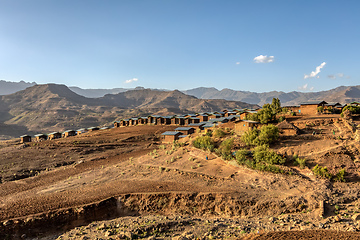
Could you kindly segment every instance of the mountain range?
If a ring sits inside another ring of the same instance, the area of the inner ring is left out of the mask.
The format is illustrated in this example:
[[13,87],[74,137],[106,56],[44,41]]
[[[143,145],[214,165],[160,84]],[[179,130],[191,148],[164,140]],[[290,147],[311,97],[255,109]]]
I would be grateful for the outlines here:
[[37,85],[37,84],[23,90],[10,94],[0,96],[0,138],[6,139],[24,134],[35,134],[41,132],[63,131],[67,129],[75,129],[94,126],[108,126],[114,121],[122,118],[146,116],[153,114],[167,115],[200,112],[215,111],[219,111],[226,108],[253,108],[258,106],[254,104],[250,104],[238,101],[229,101],[221,99],[199,99],[176,90],[172,91],[156,90],[140,88],[114,94],[106,94],[105,96],[97,98],[88,98],[80,95],[74,92],[64,85],[53,84]]
[[[298,105],[302,102],[311,101],[324,100],[330,102],[339,102],[343,104],[355,101],[360,101],[360,85],[355,86],[341,86],[330,90],[317,92],[301,92],[295,91],[289,92],[275,91],[259,93],[255,92],[233,90],[225,88],[226,89],[219,90],[215,88],[210,88],[202,87],[181,91],[184,93],[200,99],[222,99],[232,101],[239,101],[262,106],[263,104],[271,102],[273,98],[279,98],[283,106],[290,105]],[[84,89],[74,86],[68,88],[76,94],[89,98],[101,98],[108,94],[116,94],[134,90],[144,90],[144,87],[130,88],[96,89]],[[36,85],[36,83],[27,83],[23,81],[17,83],[0,80],[0,95],[5,95],[17,92],[18,91],[26,89],[28,87]],[[169,91],[171,90],[157,89],[151,89],[158,91]]]

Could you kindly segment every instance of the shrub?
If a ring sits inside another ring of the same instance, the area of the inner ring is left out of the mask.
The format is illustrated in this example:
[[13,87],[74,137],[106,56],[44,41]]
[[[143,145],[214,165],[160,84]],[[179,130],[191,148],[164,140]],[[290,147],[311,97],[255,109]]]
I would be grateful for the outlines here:
[[253,152],[253,156],[254,160],[258,163],[263,162],[265,162],[269,164],[284,164],[285,162],[285,158],[282,157],[273,151],[269,149],[268,145],[264,145],[258,146],[254,148]]
[[345,169],[341,169],[335,176],[335,180],[341,182],[346,182],[345,178],[344,178],[346,174],[346,173]]
[[225,136],[227,134],[220,128],[216,128],[218,129],[215,129],[212,135],[217,138],[221,138]]
[[300,158],[296,156],[295,158],[294,156],[294,164],[297,165],[302,169],[304,169],[306,165],[306,159],[302,158]]
[[244,133],[241,137],[241,141],[245,143],[245,144],[249,146],[250,145],[256,145],[256,140],[259,134],[259,130],[257,129],[251,129],[253,130],[249,130]]
[[217,151],[224,160],[229,160],[233,158],[231,150],[233,146],[234,142],[234,140],[235,139],[231,138],[223,141],[220,145]]
[[194,147],[199,148],[205,150],[213,151],[215,148],[215,144],[211,137],[207,136],[203,136],[199,137],[196,137],[194,141],[192,143]]
[[247,131],[241,136],[241,140],[247,145],[253,145],[257,146],[265,144],[269,144],[275,141],[279,138],[279,131],[277,127],[271,124],[267,125],[262,126],[260,130],[256,129],[254,129]]
[[279,138],[279,131],[277,127],[271,124],[269,124],[261,127],[260,132],[258,138],[259,144],[269,144],[275,141]]
[[248,155],[249,151],[245,149],[241,149],[237,151],[236,152],[235,157],[237,162],[240,164],[243,164],[246,160],[246,156]]
[[332,176],[328,171],[327,167],[322,167],[317,164],[312,170],[315,175],[321,177],[327,178],[330,179],[332,178]]

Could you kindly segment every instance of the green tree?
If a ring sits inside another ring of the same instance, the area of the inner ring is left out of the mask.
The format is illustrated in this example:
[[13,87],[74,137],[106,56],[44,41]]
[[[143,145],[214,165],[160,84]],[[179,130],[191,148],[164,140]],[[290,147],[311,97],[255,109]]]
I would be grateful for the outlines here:
[[273,114],[276,114],[281,112],[282,111],[281,107],[281,103],[279,99],[280,98],[274,98],[273,97],[272,102],[270,106],[273,112]]
[[258,129],[254,129],[246,131],[241,137],[241,141],[243,141],[246,145],[250,146],[251,145],[255,145],[257,146],[265,144],[270,144],[277,140],[279,137],[279,131],[277,127],[271,124],[267,125],[265,125],[260,128],[260,130]]
[[223,141],[220,145],[217,151],[221,156],[224,160],[229,160],[233,158],[232,153],[231,151],[234,143],[234,139],[232,138],[231,138]]

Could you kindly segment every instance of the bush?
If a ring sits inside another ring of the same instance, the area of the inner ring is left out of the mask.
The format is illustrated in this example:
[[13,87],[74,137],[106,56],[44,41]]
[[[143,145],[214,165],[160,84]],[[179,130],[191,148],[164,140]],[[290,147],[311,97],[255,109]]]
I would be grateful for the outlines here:
[[213,135],[213,136],[217,138],[221,138],[225,136],[226,134],[222,129],[218,128],[214,130]]
[[256,129],[249,130],[244,133],[241,137],[241,141],[243,141],[246,145],[250,146],[248,145],[256,145],[256,140],[258,136],[260,131],[259,130],[255,128]]
[[259,145],[265,144],[269,144],[275,141],[279,138],[279,131],[277,127],[271,124],[269,124],[261,127],[260,132],[258,137]]
[[244,164],[247,158],[246,157],[249,153],[249,151],[245,149],[241,149],[237,151],[236,152],[235,157],[237,162],[240,164]]
[[345,169],[341,169],[335,176],[335,180],[341,182],[346,182],[345,178],[344,178],[346,174],[346,173]]
[[316,176],[317,176],[330,179],[332,178],[332,176],[328,171],[327,167],[322,167],[317,164],[312,170],[315,175]]
[[306,159],[297,157],[297,156],[295,157],[294,155],[294,164],[297,165],[302,169],[304,169],[306,165]]
[[200,137],[196,137],[194,141],[192,143],[194,147],[199,148],[204,150],[213,151],[214,151],[215,147],[215,143],[214,142],[211,138],[212,137],[206,136],[202,136]]
[[268,145],[264,145],[266,144],[259,146],[258,146],[254,148],[253,152],[253,156],[254,160],[258,163],[263,162],[270,164],[284,164],[285,162],[285,158],[282,157],[273,151],[269,149]]
[[220,145],[217,151],[224,160],[231,160],[233,158],[231,150],[233,146],[234,142],[234,140],[235,139],[231,138],[223,141]]
[[279,131],[277,127],[271,124],[267,125],[262,126],[260,130],[256,129],[249,130],[244,133],[241,137],[241,140],[247,145],[252,145],[259,146],[265,144],[269,144],[275,141],[279,138]]

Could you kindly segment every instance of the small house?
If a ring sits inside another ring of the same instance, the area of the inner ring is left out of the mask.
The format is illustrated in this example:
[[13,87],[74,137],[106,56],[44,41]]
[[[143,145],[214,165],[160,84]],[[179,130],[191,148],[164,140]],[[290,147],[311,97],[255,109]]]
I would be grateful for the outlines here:
[[120,121],[114,121],[114,128],[120,127]]
[[138,123],[144,125],[148,123],[148,118],[146,117],[140,117],[138,121]]
[[76,136],[76,131],[72,130],[68,130],[66,131],[62,134],[64,138],[71,137],[72,136]]
[[279,134],[283,136],[294,136],[298,134],[299,134],[299,129],[291,123],[285,120],[277,124],[277,126],[279,130]]
[[125,127],[129,126],[129,124],[130,120],[128,119],[124,119],[120,120],[120,126]]
[[31,142],[31,136],[27,135],[23,135],[21,136],[20,137],[20,142],[22,143]]
[[185,125],[187,125],[193,123],[200,123],[200,119],[196,117],[189,117],[185,119]]
[[48,138],[49,140],[53,140],[56,139],[61,138],[62,134],[59,132],[53,132],[48,134]]
[[229,119],[228,119],[224,117],[220,117],[222,118],[217,118],[211,119],[207,122],[216,123],[225,123],[229,122]]
[[164,121],[163,119],[164,123],[163,124],[167,125],[171,125],[172,121],[171,121],[173,117],[174,116],[167,116],[163,117]]
[[180,135],[182,135],[182,133],[181,132],[171,131],[167,131],[161,134],[162,138],[162,141],[165,143],[172,143],[174,141],[178,140]]
[[234,129],[236,133],[241,134],[245,133],[246,131],[251,130],[258,127],[260,124],[259,122],[250,120],[239,120],[235,122],[235,129]]
[[48,139],[48,136],[45,134],[39,134],[35,135],[35,141],[38,142],[44,141]]
[[312,101],[314,102],[309,102],[301,103],[300,106],[299,113],[301,113],[303,115],[314,115],[318,113],[318,107],[326,107],[324,106],[328,103],[324,101]]
[[138,125],[138,123],[139,119],[137,118],[130,118],[129,122],[129,126],[133,126]]
[[86,128],[82,128],[77,130],[76,131],[77,135],[79,135],[87,132],[87,129]]
[[92,127],[88,128],[89,133],[90,132],[97,131],[100,129],[97,127]]
[[184,135],[186,135],[193,134],[195,131],[196,130],[192,127],[179,127],[175,129],[176,132],[180,132]]
[[182,116],[174,116],[176,117],[172,117],[171,122],[172,125],[185,125],[185,120],[186,118]]
[[202,127],[207,123],[201,122],[200,123],[196,123],[188,124],[188,127],[191,127],[195,129],[195,132],[197,129],[201,130],[205,129]]
[[[149,116],[148,117],[148,124],[150,124],[157,125],[159,117],[160,118],[162,117],[158,115],[151,115]],[[160,121],[161,123],[161,120]]]
[[200,122],[204,122],[208,121],[208,115],[206,114],[198,114],[196,117],[200,119]]
[[164,117],[160,116],[161,117],[156,118],[156,125],[164,125],[165,124],[165,120]]
[[221,118],[223,116],[221,114],[215,113],[210,113],[209,117],[208,115],[208,120],[209,120],[217,118]]

